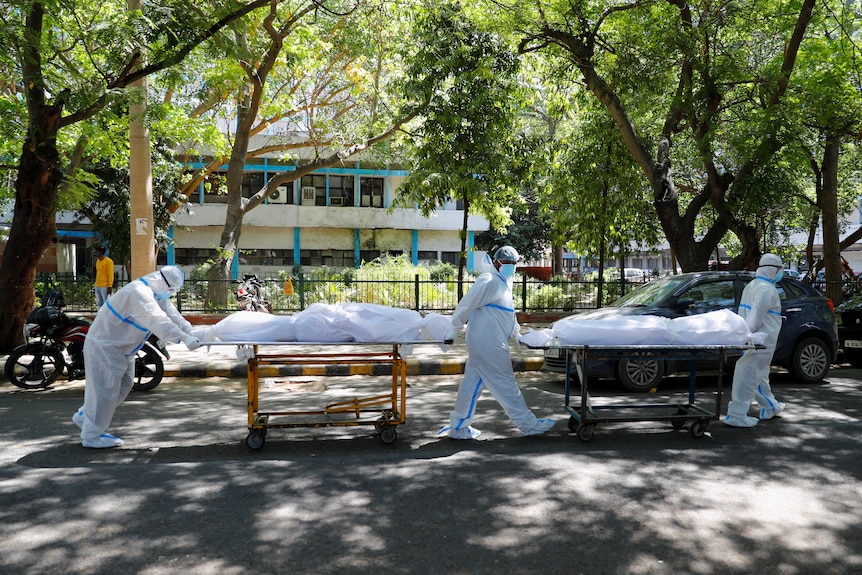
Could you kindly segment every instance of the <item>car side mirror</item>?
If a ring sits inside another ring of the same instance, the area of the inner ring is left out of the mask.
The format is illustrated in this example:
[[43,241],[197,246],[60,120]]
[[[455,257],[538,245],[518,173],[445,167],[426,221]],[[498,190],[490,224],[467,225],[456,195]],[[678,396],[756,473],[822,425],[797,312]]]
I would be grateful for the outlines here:
[[696,300],[693,298],[679,298],[676,303],[676,307],[679,309],[688,309],[692,307],[696,304]]

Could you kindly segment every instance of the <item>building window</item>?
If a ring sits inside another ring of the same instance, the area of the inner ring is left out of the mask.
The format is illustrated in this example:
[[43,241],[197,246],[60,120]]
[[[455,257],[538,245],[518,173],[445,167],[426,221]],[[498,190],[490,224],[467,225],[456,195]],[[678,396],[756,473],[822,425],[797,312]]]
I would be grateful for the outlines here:
[[215,261],[219,252],[215,249],[195,248],[175,248],[175,259],[176,265],[197,266],[205,263],[209,260]]
[[243,173],[241,185],[242,197],[244,198],[248,198],[260,191],[264,186],[264,176],[263,172],[247,172],[249,171]]
[[333,249],[321,250],[302,249],[300,252],[300,263],[304,266],[325,266],[337,268],[352,268],[354,264],[353,254],[353,250],[337,250]]
[[370,262],[380,257],[381,253],[379,250],[360,250],[360,262]]
[[266,248],[264,249],[241,249],[238,258],[238,262],[244,265],[289,266],[293,265],[293,249],[272,249]]
[[330,176],[329,181],[329,189],[330,205],[335,206],[354,206],[354,176]]
[[384,179],[377,177],[360,177],[360,198],[362,207],[384,207]]
[[213,172],[207,176],[203,186],[204,190],[203,203],[227,203],[227,197],[226,174],[223,172]]
[[326,175],[308,175],[301,178],[301,205],[307,205],[326,206]]
[[433,251],[419,250],[417,253],[418,260],[428,262],[435,263],[438,259],[438,251]]
[[457,266],[459,262],[459,252],[449,252],[443,251],[445,252],[441,252],[441,263],[448,263]]

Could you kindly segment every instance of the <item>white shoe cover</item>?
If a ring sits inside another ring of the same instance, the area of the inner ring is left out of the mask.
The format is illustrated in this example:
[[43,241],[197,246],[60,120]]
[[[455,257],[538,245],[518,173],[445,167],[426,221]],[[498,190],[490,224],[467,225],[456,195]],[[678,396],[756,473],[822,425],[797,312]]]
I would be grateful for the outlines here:
[[118,438],[106,433],[105,433],[92,440],[83,439],[82,443],[83,447],[90,448],[95,448],[99,449],[104,448],[110,448],[119,446],[123,444],[124,440]]
[[735,416],[726,415],[721,419],[726,425],[734,427],[749,428],[756,426],[758,422],[757,418],[752,417],[748,416],[739,417]]
[[79,428],[83,428],[84,414],[82,410],[78,410],[72,417],[72,422]]
[[482,432],[470,426],[460,429],[453,429],[449,426],[446,426],[438,432],[438,436],[446,436],[452,439],[457,439],[461,440],[466,439],[474,439],[479,437],[482,433]]
[[528,431],[523,433],[528,436],[543,434],[551,430],[556,424],[556,420],[552,419],[538,419],[534,427]]
[[778,402],[775,409],[766,408],[762,408],[760,412],[760,420],[766,420],[771,419],[775,416],[784,411],[786,407],[785,403],[781,402]]

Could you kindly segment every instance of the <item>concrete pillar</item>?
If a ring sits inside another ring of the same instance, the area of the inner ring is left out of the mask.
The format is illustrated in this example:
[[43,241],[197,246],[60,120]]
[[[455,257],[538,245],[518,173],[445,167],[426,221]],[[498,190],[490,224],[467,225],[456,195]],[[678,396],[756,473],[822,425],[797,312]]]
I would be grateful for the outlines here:
[[[130,121],[130,158],[129,163],[130,175],[131,278],[135,279],[156,270],[156,256],[153,223],[153,204],[150,143],[149,132],[145,124],[147,81],[143,79],[132,85],[133,90],[139,91],[140,98],[136,97],[129,109]],[[128,0],[128,10],[142,10],[143,0]]]

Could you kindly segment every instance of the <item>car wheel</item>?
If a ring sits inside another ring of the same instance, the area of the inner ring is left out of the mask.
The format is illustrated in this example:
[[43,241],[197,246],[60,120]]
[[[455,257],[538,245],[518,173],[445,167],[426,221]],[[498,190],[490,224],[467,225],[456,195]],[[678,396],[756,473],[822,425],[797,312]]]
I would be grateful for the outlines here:
[[622,386],[627,390],[637,392],[647,392],[657,387],[664,374],[664,368],[662,362],[653,358],[648,358],[635,358],[623,359],[618,363],[617,372],[618,379]]
[[790,372],[803,383],[817,383],[824,379],[828,372],[831,362],[831,355],[828,346],[820,339],[816,337],[805,337],[795,347],[791,359]]

